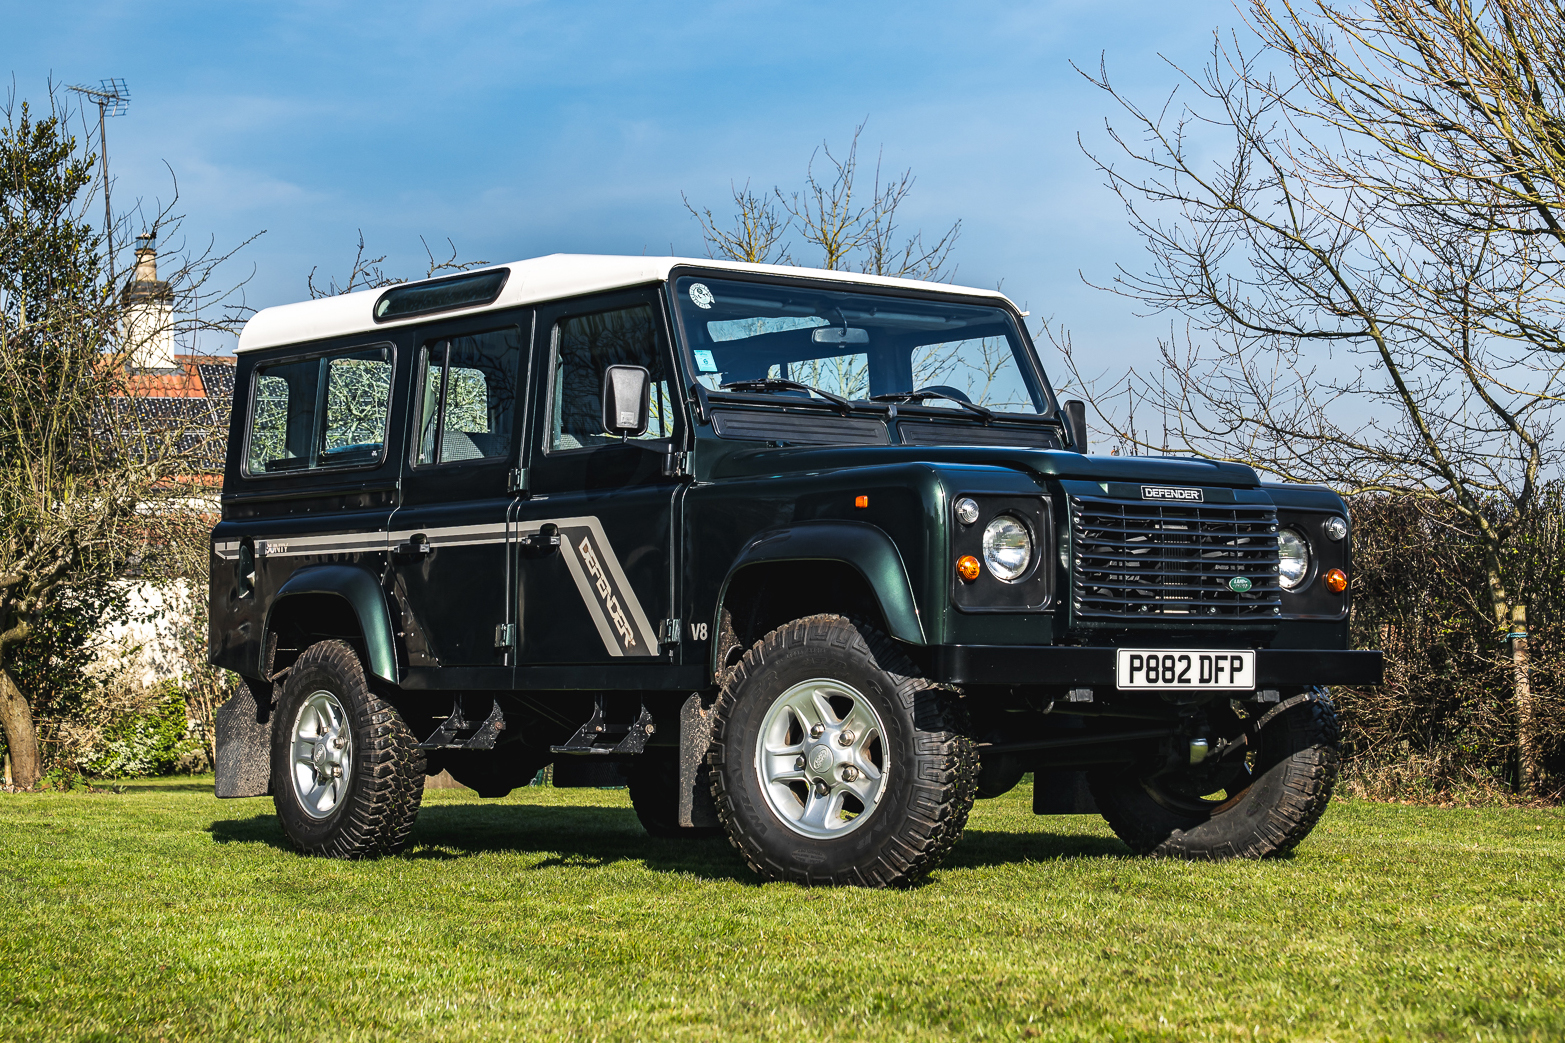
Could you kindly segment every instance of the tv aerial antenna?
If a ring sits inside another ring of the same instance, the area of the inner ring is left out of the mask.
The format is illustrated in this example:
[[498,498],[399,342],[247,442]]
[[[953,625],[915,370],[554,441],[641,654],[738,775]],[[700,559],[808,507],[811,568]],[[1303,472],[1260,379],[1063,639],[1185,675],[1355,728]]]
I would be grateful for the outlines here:
[[77,85],[68,87],[99,108],[100,152],[105,205],[105,251],[108,263],[109,283],[112,289],[115,281],[114,256],[112,245],[112,211],[110,203],[110,185],[108,173],[108,152],[106,134],[106,118],[124,115],[130,101],[130,93],[123,78],[101,79],[99,89]]

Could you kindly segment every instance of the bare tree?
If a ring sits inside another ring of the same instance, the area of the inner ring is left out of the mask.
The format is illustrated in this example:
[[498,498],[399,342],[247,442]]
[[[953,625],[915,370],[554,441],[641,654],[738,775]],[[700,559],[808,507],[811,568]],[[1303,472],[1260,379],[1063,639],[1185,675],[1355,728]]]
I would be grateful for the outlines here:
[[724,226],[709,208],[699,209],[683,196],[686,207],[700,224],[709,255],[756,263],[797,264],[783,238],[792,228],[802,241],[819,250],[819,267],[831,270],[855,270],[870,274],[948,282],[956,274],[950,259],[962,222],[957,221],[930,244],[920,231],[905,239],[899,237],[898,211],[916,183],[910,169],[888,176],[882,172],[882,155],[878,154],[867,198],[860,183],[858,148],[865,124],[856,127],[846,152],[839,156],[825,142],[811,154],[802,191],[785,192],[778,186],[769,196],[753,194],[747,181],[743,188],[732,187],[735,211],[731,226]]
[[1450,506],[1481,546],[1487,566],[1483,605],[1511,664],[1521,784],[1530,790],[1541,776],[1538,716],[1529,674],[1526,584],[1507,567],[1507,551],[1554,461],[1552,409],[1565,389],[1562,204],[1565,190],[1565,23],[1560,4],[1541,0],[1373,0],[1350,10],[1319,0],[1308,10],[1264,0],[1250,8],[1256,46],[1219,38],[1201,74],[1178,74],[1199,100],[1146,110],[1116,91],[1104,70],[1089,78],[1121,104],[1133,131],[1108,128],[1130,169],[1094,156],[1151,252],[1147,271],[1120,270],[1112,289],[1151,308],[1183,318],[1162,349],[1163,374],[1108,383],[1083,371],[1066,332],[1052,331],[1081,387],[1131,448],[1156,444],[1127,420],[1131,402],[1169,419],[1175,446],[1244,463],[1289,480],[1326,482],[1349,494],[1395,493]]
[[[40,116],[11,96],[0,123],[0,717],[16,783],[25,787],[37,781],[42,767],[30,702],[7,667],[7,655],[30,638],[52,599],[68,584],[117,573],[128,563],[156,552],[162,515],[202,498],[198,472],[210,458],[216,418],[162,416],[136,395],[130,371],[148,338],[232,327],[245,313],[238,287],[215,289],[212,273],[227,257],[210,249],[186,256],[166,274],[170,306],[128,314],[129,303],[104,277],[104,229],[93,227],[88,216],[95,193],[95,156],[70,132],[69,115],[50,90],[48,110]],[[165,206],[152,213],[150,228],[177,234],[178,218]],[[139,205],[118,221],[141,216]]]
[[781,241],[791,222],[780,211],[771,195],[754,195],[747,181],[742,188],[730,184],[735,210],[732,228],[725,228],[709,207],[698,210],[682,192],[681,197],[686,208],[700,224],[709,256],[751,263],[787,265],[793,263],[788,252],[788,245]]
[[[306,277],[307,289],[312,300],[392,285],[408,281],[406,277],[388,275],[382,266],[388,255],[368,256],[362,228],[357,233],[356,253],[347,277],[339,282],[338,278],[329,276],[324,287],[314,282],[319,267],[314,265]],[[447,238],[448,255],[437,259],[426,239],[420,235],[420,242],[426,252],[428,263],[424,278],[429,278],[446,271],[464,271],[487,265],[488,261],[458,261],[459,252],[452,240]]]

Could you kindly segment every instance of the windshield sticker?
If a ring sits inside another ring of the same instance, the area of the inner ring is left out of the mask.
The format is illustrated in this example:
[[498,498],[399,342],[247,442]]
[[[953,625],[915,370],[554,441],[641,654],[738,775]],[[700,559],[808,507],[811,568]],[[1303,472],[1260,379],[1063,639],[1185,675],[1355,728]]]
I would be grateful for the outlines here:
[[699,372],[704,373],[714,373],[718,372],[718,368],[713,357],[713,353],[709,350],[696,350],[693,352]]
[[689,288],[688,293],[691,300],[697,307],[704,310],[712,308],[715,299],[709,288],[704,283],[694,283]]

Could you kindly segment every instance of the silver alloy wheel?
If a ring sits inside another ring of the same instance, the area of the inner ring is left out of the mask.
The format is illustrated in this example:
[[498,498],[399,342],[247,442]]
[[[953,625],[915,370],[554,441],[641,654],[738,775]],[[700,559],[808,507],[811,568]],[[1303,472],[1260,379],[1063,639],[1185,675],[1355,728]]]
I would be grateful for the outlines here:
[[762,794],[773,813],[794,832],[815,839],[831,839],[848,834],[868,821],[885,793],[888,769],[885,730],[876,710],[860,692],[839,681],[822,678],[797,683],[779,696],[763,718],[756,754],[756,768]]
[[304,812],[312,818],[323,819],[332,814],[342,800],[352,775],[353,741],[347,713],[338,697],[330,691],[320,690],[311,694],[303,702],[292,725],[292,782],[295,794]]

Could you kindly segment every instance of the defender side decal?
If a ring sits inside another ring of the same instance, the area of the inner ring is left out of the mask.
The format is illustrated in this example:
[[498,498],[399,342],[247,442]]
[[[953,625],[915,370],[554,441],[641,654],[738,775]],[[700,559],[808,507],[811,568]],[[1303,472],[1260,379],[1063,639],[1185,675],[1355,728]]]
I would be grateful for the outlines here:
[[[659,641],[596,517],[579,517],[554,521],[560,530],[562,555],[610,656],[655,656],[659,654]],[[522,535],[537,531],[545,521],[527,522],[529,527]]]

